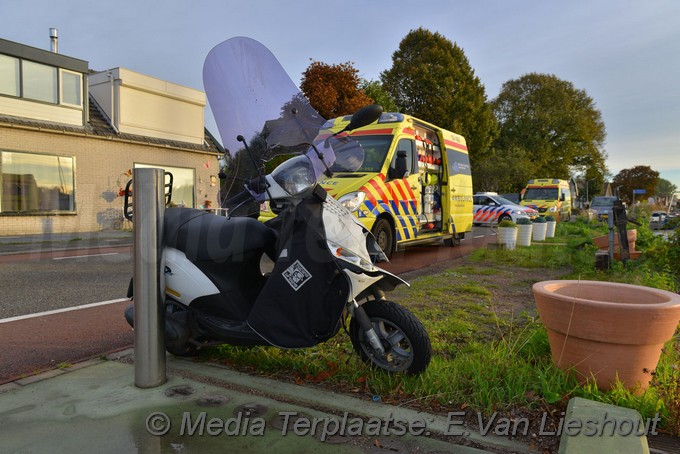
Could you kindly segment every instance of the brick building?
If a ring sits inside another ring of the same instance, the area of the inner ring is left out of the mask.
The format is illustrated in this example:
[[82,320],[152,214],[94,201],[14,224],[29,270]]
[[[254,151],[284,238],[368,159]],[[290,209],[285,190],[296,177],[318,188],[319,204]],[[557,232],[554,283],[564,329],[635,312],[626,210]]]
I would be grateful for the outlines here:
[[0,39],[0,235],[81,232],[128,228],[122,214],[123,198],[119,195],[134,167],[160,167],[174,174],[173,202],[194,207],[217,206],[220,145],[204,126],[205,94],[201,91],[181,86],[121,68],[98,72],[90,70],[88,62],[59,54],[53,44],[52,52]]

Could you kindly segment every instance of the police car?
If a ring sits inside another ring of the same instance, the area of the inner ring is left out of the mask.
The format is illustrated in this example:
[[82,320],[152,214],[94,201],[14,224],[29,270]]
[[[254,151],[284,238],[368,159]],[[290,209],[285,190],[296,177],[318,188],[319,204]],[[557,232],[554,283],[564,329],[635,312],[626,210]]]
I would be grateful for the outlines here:
[[532,220],[540,215],[538,211],[532,208],[519,205],[507,199],[500,196],[494,192],[484,192],[473,195],[473,225],[496,223],[506,220],[510,220],[514,222],[521,218],[528,218]]

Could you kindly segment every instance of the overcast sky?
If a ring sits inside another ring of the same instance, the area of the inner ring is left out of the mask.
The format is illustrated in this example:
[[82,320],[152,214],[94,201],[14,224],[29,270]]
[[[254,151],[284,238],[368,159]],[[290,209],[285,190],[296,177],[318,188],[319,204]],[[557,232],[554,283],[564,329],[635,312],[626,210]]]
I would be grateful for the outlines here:
[[[390,67],[392,54],[409,31],[421,27],[445,36],[462,48],[491,101],[497,96],[503,83],[531,72],[552,74],[586,91],[601,112],[607,131],[608,167],[612,174],[635,165],[648,165],[680,188],[680,0],[574,0],[563,2],[544,0],[362,0],[323,2],[316,0],[121,0],[110,2],[68,0],[0,0],[0,38],[49,50],[49,27],[59,29],[59,53],[87,61],[93,71],[121,67],[203,91],[202,68],[204,59],[213,46],[233,36],[248,36],[261,42],[273,52],[296,84],[312,59],[330,64],[351,61],[365,79],[378,80],[380,72]],[[206,127],[217,136],[217,129],[207,108]]]

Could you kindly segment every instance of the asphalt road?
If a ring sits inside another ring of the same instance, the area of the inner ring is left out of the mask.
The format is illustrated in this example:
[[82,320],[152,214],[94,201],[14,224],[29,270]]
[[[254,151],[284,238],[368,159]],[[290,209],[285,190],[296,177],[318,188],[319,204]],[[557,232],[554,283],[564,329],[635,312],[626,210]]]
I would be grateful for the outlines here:
[[[63,366],[133,346],[135,334],[123,318],[123,310],[130,301],[124,300],[132,270],[132,247],[119,247],[6,255],[0,257],[0,346],[0,384],[59,366]],[[399,275],[429,266],[458,259],[487,243],[495,240],[488,228],[477,228],[457,247],[435,246],[423,246],[395,253],[390,263],[380,265],[391,272]]]
[[41,312],[124,298],[127,291],[129,280],[133,272],[132,247],[123,247],[32,253],[0,256],[0,319]]

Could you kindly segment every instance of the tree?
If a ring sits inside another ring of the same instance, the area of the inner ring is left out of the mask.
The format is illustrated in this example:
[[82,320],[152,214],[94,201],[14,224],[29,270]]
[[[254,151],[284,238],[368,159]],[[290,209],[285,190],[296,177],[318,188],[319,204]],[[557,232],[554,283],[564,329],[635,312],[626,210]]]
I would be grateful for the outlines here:
[[612,182],[613,187],[618,190],[619,197],[626,203],[631,203],[633,200],[633,190],[644,190],[645,194],[636,194],[634,198],[637,202],[645,200],[649,197],[655,195],[657,185],[659,181],[659,172],[653,170],[648,166],[636,166],[631,168],[621,170],[614,178]]
[[576,89],[571,82],[564,81],[553,75],[531,73],[516,79],[505,82],[498,97],[492,102],[493,108],[500,125],[500,133],[495,144],[498,150],[510,150],[517,147],[523,147],[530,153],[531,159],[537,167],[534,177],[541,178],[549,177],[567,179],[573,171],[596,175],[606,175],[606,153],[603,148],[606,135],[605,126],[600,113],[594,102],[584,90]]
[[360,89],[364,91],[368,97],[372,99],[374,103],[381,105],[385,112],[398,112],[399,108],[396,102],[388,92],[384,88],[380,81],[371,81],[363,79],[360,84]]
[[462,49],[440,34],[431,32],[420,27],[408,33],[392,56],[392,67],[380,74],[383,85],[404,112],[465,136],[473,165],[481,160],[487,152],[497,132],[496,121],[487,99],[484,87],[476,76]]
[[668,180],[663,178],[659,178],[658,183],[655,190],[655,194],[660,197],[671,197],[674,193],[678,191],[677,186]]
[[534,178],[536,171],[535,166],[528,153],[524,148],[518,147],[510,150],[504,150],[502,153],[495,149],[490,150],[489,154],[476,165],[473,169],[474,174],[473,183],[475,191],[491,191],[501,193],[519,193],[525,186],[529,179]]
[[363,107],[373,102],[359,86],[361,81],[358,75],[358,70],[349,62],[338,64],[327,64],[313,60],[303,74],[300,88],[311,104],[323,118],[328,119],[351,114]]

